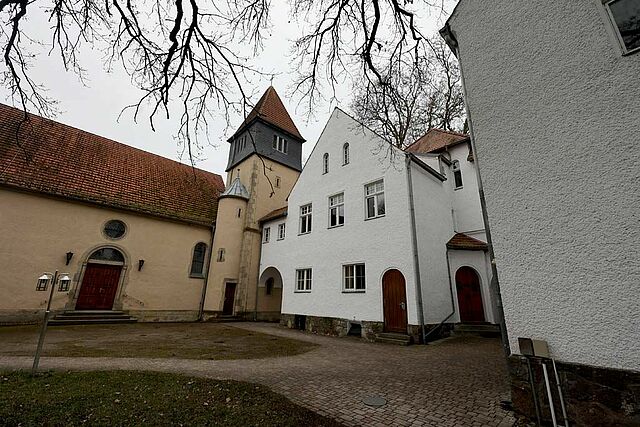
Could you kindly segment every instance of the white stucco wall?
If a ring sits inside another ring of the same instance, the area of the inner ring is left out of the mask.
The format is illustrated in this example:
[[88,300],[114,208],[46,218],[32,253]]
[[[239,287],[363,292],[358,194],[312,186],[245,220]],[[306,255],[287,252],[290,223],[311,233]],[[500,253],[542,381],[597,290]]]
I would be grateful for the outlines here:
[[454,213],[454,227],[456,231],[484,240],[477,235],[484,233],[484,224],[480,201],[476,167],[475,163],[467,160],[469,156],[469,146],[466,142],[449,148],[449,152],[451,161],[457,160],[459,161],[463,185],[461,188],[455,189],[455,182],[452,167],[445,168],[448,180],[448,184],[451,189]]
[[563,361],[640,370],[640,311],[637,306],[640,269],[640,173],[638,166],[638,140],[640,133],[640,53],[623,57],[600,0],[577,2],[573,0],[517,2],[504,0],[491,3],[463,0],[449,22],[459,42],[461,61],[484,190],[501,285],[506,322],[512,351],[518,352],[517,337],[532,337],[548,340],[552,355]]
[[442,322],[451,312],[451,297],[446,258],[446,243],[453,235],[453,224],[451,212],[452,206],[452,197],[448,181],[441,181],[415,164],[411,165],[414,194],[414,202],[421,283],[423,302],[424,320],[426,324],[436,324]]
[[[285,241],[263,244],[260,272],[273,265],[281,272],[283,279],[282,313],[290,313],[373,321],[383,321],[381,280],[385,270],[395,268],[402,272],[406,281],[408,320],[409,324],[418,324],[411,245],[408,200],[404,155],[400,154],[392,164],[387,156],[387,147],[380,151],[374,134],[357,124],[343,112],[335,109],[288,200],[289,213],[286,219],[287,235]],[[365,221],[364,185],[384,177],[386,216]],[[366,293],[342,293],[342,264],[365,262]],[[328,229],[328,196],[344,191],[345,199],[345,226]],[[294,293],[296,268],[313,268],[312,292],[308,293]],[[311,234],[299,235],[299,207],[313,202],[313,224]],[[342,147],[345,142],[350,143],[350,164],[342,166]],[[329,174],[322,174],[322,157],[326,151],[330,156]],[[277,221],[264,225],[275,227]]]

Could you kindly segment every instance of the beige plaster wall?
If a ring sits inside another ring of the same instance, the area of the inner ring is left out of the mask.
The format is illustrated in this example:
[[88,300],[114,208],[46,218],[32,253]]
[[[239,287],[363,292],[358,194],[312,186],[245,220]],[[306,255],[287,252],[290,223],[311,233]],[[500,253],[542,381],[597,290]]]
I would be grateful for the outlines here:
[[[118,291],[114,308],[138,311],[168,311],[177,312],[186,311],[191,318],[198,310],[204,279],[188,277],[194,244],[201,242],[210,245],[210,229],[203,226],[191,225],[58,199],[0,188],[0,272],[0,290],[3,296],[0,300],[0,321],[21,310],[28,312],[44,308],[48,292],[35,292],[36,278],[45,271],[52,272],[57,269],[73,276],[70,293],[55,293],[53,309],[74,308],[74,296],[78,290],[84,264],[91,253],[100,247],[109,246],[118,248],[126,257],[122,288]],[[112,219],[122,220],[128,227],[125,236],[118,240],[110,240],[102,232],[105,223]],[[65,255],[68,251],[75,253],[69,265],[65,267]],[[138,272],[138,262],[141,258],[145,260],[142,270]]]
[[[238,282],[236,293],[234,310],[236,314],[251,313],[256,309],[256,297],[259,297],[258,310],[275,311],[279,309],[281,299],[278,292],[268,298],[257,293],[261,243],[259,219],[274,210],[287,205],[286,200],[299,175],[298,171],[267,159],[263,162],[257,155],[253,155],[228,172],[227,183],[231,183],[238,175],[251,196],[246,203],[245,212],[242,225],[238,227],[236,222],[230,216],[229,212],[237,213],[239,200],[230,198],[220,200],[213,257],[221,247],[226,248],[226,265],[212,261],[212,275],[208,284],[205,308],[208,311],[221,311],[223,304],[225,282],[232,278]],[[229,247],[239,251],[237,262],[230,257]],[[281,183],[276,187],[277,177]]]

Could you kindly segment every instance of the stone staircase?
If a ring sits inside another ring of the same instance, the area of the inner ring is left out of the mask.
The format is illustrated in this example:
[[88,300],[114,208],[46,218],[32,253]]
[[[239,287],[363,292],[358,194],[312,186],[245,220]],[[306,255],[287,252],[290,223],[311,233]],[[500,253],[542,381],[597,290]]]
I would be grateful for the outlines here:
[[375,342],[377,342],[389,344],[400,345],[406,346],[411,344],[411,338],[409,335],[398,333],[392,333],[386,332],[384,333],[380,333],[376,334]]
[[474,336],[491,337],[496,337],[500,336],[500,326],[486,323],[459,323],[454,326],[453,333],[454,336],[466,336],[470,335]]
[[70,325],[103,324],[110,324],[133,323],[137,322],[136,318],[130,316],[123,311],[111,310],[71,310],[56,315],[53,319],[49,321],[49,325],[55,326]]

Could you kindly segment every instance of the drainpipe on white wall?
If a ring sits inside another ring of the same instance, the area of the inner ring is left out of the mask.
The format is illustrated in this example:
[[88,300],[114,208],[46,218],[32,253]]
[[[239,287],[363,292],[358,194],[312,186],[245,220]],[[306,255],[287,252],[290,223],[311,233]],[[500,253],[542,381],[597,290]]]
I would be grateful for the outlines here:
[[406,162],[407,178],[409,197],[410,218],[411,226],[412,243],[414,263],[416,290],[416,296],[418,311],[418,316],[421,329],[422,344],[426,343],[425,338],[425,331],[424,314],[422,293],[421,284],[421,279],[417,241],[417,230],[415,218],[415,213],[413,191],[411,172],[411,157],[406,154]]
[[504,316],[502,301],[494,252],[492,242],[485,197],[480,172],[480,161],[476,145],[471,114],[469,107],[462,63],[459,48],[455,36],[448,23],[439,32],[447,42],[455,55],[458,58],[463,96],[465,100],[465,108],[469,130],[470,139],[476,165],[476,173],[483,218],[489,251],[492,276],[490,284],[493,296],[493,300],[499,319],[501,334],[501,338],[505,355],[509,357],[511,354]]
[[203,319],[205,301],[208,284],[208,280],[210,276],[211,259],[213,255],[213,251],[214,237],[216,228],[215,221],[211,227],[211,235],[209,248],[209,256],[207,261],[206,274],[203,285],[199,307],[198,317],[197,321],[202,321]]

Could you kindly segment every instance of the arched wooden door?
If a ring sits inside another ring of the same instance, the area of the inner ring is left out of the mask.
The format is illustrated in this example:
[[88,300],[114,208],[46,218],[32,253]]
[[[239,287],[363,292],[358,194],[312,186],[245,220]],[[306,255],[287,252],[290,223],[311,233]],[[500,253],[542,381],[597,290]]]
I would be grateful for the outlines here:
[[389,270],[383,276],[382,282],[383,294],[384,325],[385,331],[390,332],[407,333],[407,316],[406,293],[405,279],[401,272],[397,270]]
[[455,276],[460,318],[461,322],[483,322],[485,321],[483,304],[479,278],[474,269],[465,266],[458,269]]
[[102,248],[92,253],[88,260],[80,288],[78,297],[76,303],[76,310],[112,310],[122,271],[124,262],[124,257],[117,249],[111,248]]

